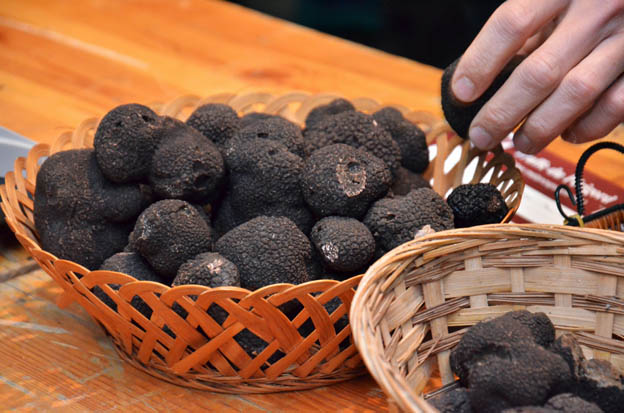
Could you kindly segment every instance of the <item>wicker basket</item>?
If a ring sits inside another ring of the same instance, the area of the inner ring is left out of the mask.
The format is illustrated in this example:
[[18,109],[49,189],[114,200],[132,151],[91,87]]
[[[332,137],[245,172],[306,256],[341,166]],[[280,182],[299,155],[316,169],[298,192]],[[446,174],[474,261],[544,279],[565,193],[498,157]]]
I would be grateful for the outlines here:
[[450,350],[456,345],[467,328],[481,320],[513,310],[543,311],[551,318],[558,332],[574,332],[587,356],[610,360],[615,366],[624,371],[624,235],[620,232],[559,226],[495,224],[484,226],[438,232],[404,244],[391,251],[370,267],[359,286],[350,313],[353,337],[365,363],[376,380],[399,409],[406,412],[437,412],[424,399],[422,393],[436,366],[444,385],[455,381],[449,362]]
[[[41,266],[64,290],[57,303],[63,308],[75,300],[110,334],[120,356],[136,367],[165,380],[184,386],[222,392],[270,392],[311,388],[345,380],[363,373],[365,369],[353,343],[349,325],[335,332],[334,324],[348,312],[360,275],[344,281],[320,280],[294,286],[287,284],[271,285],[252,292],[241,288],[225,287],[215,289],[191,285],[173,288],[153,282],[139,281],[127,275],[108,271],[90,271],[75,263],[60,259],[41,249],[33,221],[33,199],[37,173],[43,157],[64,149],[90,147],[98,119],[87,119],[75,131],[62,134],[52,146],[41,144],[33,148],[26,159],[20,158],[15,161],[15,173],[6,174],[6,187],[0,187],[2,205],[8,223],[21,243]],[[426,173],[439,193],[443,194],[462,181],[489,181],[501,188],[510,210],[504,221],[510,220],[517,208],[523,191],[523,182],[512,158],[499,149],[493,153],[479,152],[451,133],[449,128],[429,114],[399,108],[407,118],[422,125],[432,146],[437,146],[437,156]],[[279,114],[301,124],[311,109],[332,100],[336,96],[293,93],[275,97],[269,94],[256,93],[243,95],[220,95],[201,100],[193,96],[185,96],[164,105],[153,105],[159,113],[184,118],[198,105],[209,102],[226,102],[241,113],[256,111]],[[268,344],[265,350],[251,357],[232,338],[245,328]],[[292,300],[298,300],[304,309],[291,321],[277,306]],[[214,302],[228,312],[229,318],[220,326],[208,315],[207,310]],[[129,303],[136,295],[151,307],[152,315],[148,320]],[[355,106],[366,113],[378,109],[380,104],[370,99],[354,99]],[[97,285],[117,304],[116,312],[100,300],[90,290]],[[313,322],[313,332],[303,337],[297,329],[309,319]],[[340,300],[340,306],[329,315],[323,305],[334,299]],[[171,308],[175,305],[184,308],[188,314],[185,318]],[[277,361],[270,357],[278,350],[286,354]],[[472,174],[465,176],[466,166],[473,163]],[[455,162],[447,160],[455,149]],[[111,284],[122,285],[118,291],[111,288]]]

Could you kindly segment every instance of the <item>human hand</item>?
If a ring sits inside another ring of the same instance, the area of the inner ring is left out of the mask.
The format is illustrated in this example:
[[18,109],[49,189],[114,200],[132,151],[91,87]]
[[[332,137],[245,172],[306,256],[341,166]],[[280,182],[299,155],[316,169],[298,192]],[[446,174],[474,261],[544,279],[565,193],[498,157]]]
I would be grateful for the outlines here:
[[494,147],[525,118],[524,122],[514,136],[514,146],[522,152],[537,153],[560,134],[567,141],[581,143],[605,136],[624,120],[624,0],[508,0],[495,11],[462,57],[452,79],[452,91],[456,98],[464,102],[471,102],[482,94],[509,60],[518,53],[528,54],[527,58],[521,63],[498,91],[479,112],[470,125],[469,137],[477,147],[488,149]]

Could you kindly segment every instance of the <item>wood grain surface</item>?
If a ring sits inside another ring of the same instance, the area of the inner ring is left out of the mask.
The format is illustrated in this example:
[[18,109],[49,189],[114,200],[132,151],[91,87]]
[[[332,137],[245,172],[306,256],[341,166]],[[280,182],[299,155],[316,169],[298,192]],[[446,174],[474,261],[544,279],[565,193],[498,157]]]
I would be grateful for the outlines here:
[[[312,92],[333,92],[349,97],[369,96],[386,103],[395,103],[441,115],[439,96],[440,70],[284,22],[228,3],[198,0],[1,0],[0,11],[0,124],[39,142],[52,142],[60,133],[72,129],[86,117],[101,116],[116,105],[132,102],[149,103],[166,101],[183,94],[192,93],[204,96],[222,92],[306,90]],[[122,363],[99,327],[76,305],[61,311],[54,303],[60,291],[43,272],[37,271],[0,283],[0,411],[102,412],[189,411],[252,412],[349,412],[388,411],[385,398],[370,376],[318,390],[269,395],[221,395],[185,389],[156,380]],[[624,169],[618,153],[599,153],[593,171],[617,182],[624,182]],[[0,253],[0,273],[22,269],[27,260],[22,249],[2,246]],[[557,141],[547,149],[575,161],[584,148]],[[622,129],[616,139],[624,141]],[[413,16],[414,23],[424,16]]]

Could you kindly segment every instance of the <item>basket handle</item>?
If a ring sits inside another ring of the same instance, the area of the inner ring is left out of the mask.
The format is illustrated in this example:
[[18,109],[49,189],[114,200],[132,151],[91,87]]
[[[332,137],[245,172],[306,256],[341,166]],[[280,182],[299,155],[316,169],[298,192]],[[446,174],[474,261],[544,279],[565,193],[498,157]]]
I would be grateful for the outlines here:
[[[563,184],[558,185],[555,191],[555,199],[558,210],[564,218],[564,224],[566,225],[583,227],[585,223],[605,216],[619,210],[624,210],[624,203],[614,205],[597,212],[588,215],[583,218],[584,206],[583,194],[582,189],[584,168],[590,156],[602,149],[612,149],[624,154],[624,146],[614,142],[599,142],[588,148],[580,157],[575,172],[575,182],[576,200],[571,190],[567,185]],[[560,192],[563,188],[566,191],[571,201],[572,205],[577,208],[577,214],[568,217],[562,209],[560,198]]]

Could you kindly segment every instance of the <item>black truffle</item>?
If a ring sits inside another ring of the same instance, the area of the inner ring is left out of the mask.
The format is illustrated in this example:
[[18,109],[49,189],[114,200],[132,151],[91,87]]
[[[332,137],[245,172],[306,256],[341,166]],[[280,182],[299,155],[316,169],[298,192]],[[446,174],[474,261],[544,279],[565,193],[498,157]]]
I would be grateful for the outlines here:
[[351,102],[342,98],[337,98],[327,104],[318,106],[311,110],[308,114],[306,118],[305,123],[307,128],[313,127],[315,125],[321,120],[326,117],[347,111],[354,111],[355,108]]
[[443,392],[426,400],[441,413],[472,413],[472,409],[471,407],[467,388],[460,387],[449,391]]
[[315,150],[330,145],[340,143],[367,150],[373,155],[383,160],[394,175],[401,165],[401,151],[398,145],[392,138],[389,132],[382,127],[369,115],[355,111],[346,111],[335,115],[327,116],[312,127],[306,129],[304,136],[309,153]]
[[391,188],[392,194],[402,196],[407,194],[413,190],[421,188],[431,188],[430,184],[421,174],[417,174],[408,170],[408,169],[401,167],[396,174],[396,178]]
[[563,393],[555,396],[548,400],[545,407],[550,408],[558,412],[567,413],[603,413],[603,410],[599,408],[596,404],[587,401],[571,393]]
[[225,234],[216,243],[215,250],[232,262],[238,267],[242,287],[252,290],[271,284],[280,283],[288,283],[299,284],[309,280],[309,267],[311,263],[312,248],[308,239],[290,219],[282,217],[274,217],[260,216],[244,223]]
[[112,181],[122,183],[140,181],[148,172],[151,161],[152,155],[158,143],[157,133],[160,127],[160,119],[157,114],[147,107],[139,104],[125,104],[117,107],[106,114],[99,124],[94,137],[94,147],[98,164],[105,176]]
[[81,149],[59,152],[51,155],[43,164],[38,172],[34,203],[34,220],[43,248],[58,257],[76,262],[90,269],[97,269],[105,259],[119,251],[123,250],[134,219],[141,212],[143,197],[138,184],[116,185],[106,179],[98,167],[93,149]]
[[468,382],[468,372],[473,364],[481,357],[490,354],[503,354],[510,351],[511,347],[517,344],[528,343],[532,344],[549,345],[554,340],[554,327],[548,318],[544,313],[533,314],[525,310],[506,313],[499,317],[477,323],[466,332],[458,344],[451,352],[450,360],[452,369],[458,376],[464,385],[471,386]]
[[555,391],[560,382],[569,380],[570,372],[566,362],[559,356],[542,347],[530,342],[524,342],[511,345],[503,352],[490,351],[474,361],[470,367],[469,376],[469,396],[473,409],[481,413],[497,413],[508,408],[521,406],[542,405]]
[[237,267],[229,260],[217,253],[211,252],[200,254],[182,264],[179,268],[176,276],[172,283],[173,286],[188,284],[195,284],[207,286],[213,288],[224,286],[240,286],[240,278]]
[[483,106],[493,97],[496,92],[506,81],[514,70],[523,60],[525,56],[515,56],[503,69],[499,75],[494,80],[489,88],[477,99],[470,103],[465,103],[458,100],[452,93],[450,83],[458,63],[459,63],[459,58],[449,65],[445,70],[442,77],[441,90],[441,99],[442,107],[445,117],[449,124],[461,138],[467,138],[471,122]]
[[414,238],[415,234],[426,225],[430,225],[435,231],[439,231],[453,228],[453,213],[441,197],[433,190],[426,188],[413,190],[405,196],[397,196],[393,198],[384,198],[375,202],[368,211],[363,221],[370,230],[376,240],[376,256],[380,256],[394,248]]
[[377,122],[391,134],[392,138],[398,145],[401,151],[401,162],[402,166],[416,173],[421,173],[425,171],[429,164],[429,152],[424,132],[416,125],[404,119],[403,116],[397,109],[390,107],[385,107],[376,112],[372,116]]
[[592,402],[599,406],[606,413],[615,413],[622,412],[622,406],[624,406],[624,376],[618,371],[606,360],[592,359],[581,363],[581,372],[576,389],[575,394],[587,401]]
[[365,214],[371,203],[385,195],[390,187],[391,177],[389,170],[382,161],[365,150],[342,144],[335,144],[324,147],[313,152],[310,157],[306,160],[301,179],[301,186],[305,200],[316,215],[320,217],[334,215],[346,216],[360,218]]
[[246,114],[240,118],[240,125],[242,129],[258,121],[269,119],[276,117],[284,118],[282,116],[259,112],[251,112]]
[[235,135],[236,138],[245,140],[260,139],[266,139],[278,142],[284,145],[291,152],[303,158],[305,156],[303,135],[299,126],[281,117],[276,116],[266,119],[258,120],[239,130]]
[[298,156],[292,153],[281,143],[265,139],[256,138],[247,140],[235,138],[231,140],[225,153],[226,162],[229,173],[228,195],[225,200],[229,205],[231,215],[225,220],[220,217],[216,218],[221,222],[220,227],[227,227],[227,222],[239,224],[261,215],[272,216],[284,216],[294,221],[304,233],[308,233],[313,223],[313,216],[306,208],[300,184],[301,172],[303,168],[303,160]]
[[199,254],[211,250],[213,242],[213,231],[195,207],[183,200],[163,200],[153,204],[141,213],[129,238],[130,247],[139,252],[155,271],[170,284],[177,272],[180,265]]
[[186,124],[194,128],[218,146],[223,146],[227,140],[233,137],[236,132],[240,129],[240,120],[236,112],[228,105],[216,103],[210,103],[198,107],[189,117],[186,121]]
[[375,249],[375,242],[373,236],[364,224],[352,218],[332,216],[324,218],[317,222],[312,229],[310,237],[312,242],[323,261],[330,269],[342,272],[351,272],[363,269],[372,259]]
[[466,184],[456,187],[447,198],[447,202],[453,211],[455,228],[460,228],[501,222],[508,212],[508,208],[499,190],[493,185],[489,183],[480,183],[476,184]]
[[206,137],[194,129],[178,121],[170,121],[174,126],[168,128],[167,136],[163,138],[154,153],[149,174],[149,181],[156,196],[162,199],[182,199],[193,202],[207,202],[215,197],[223,180],[225,172],[223,158],[216,146]]

